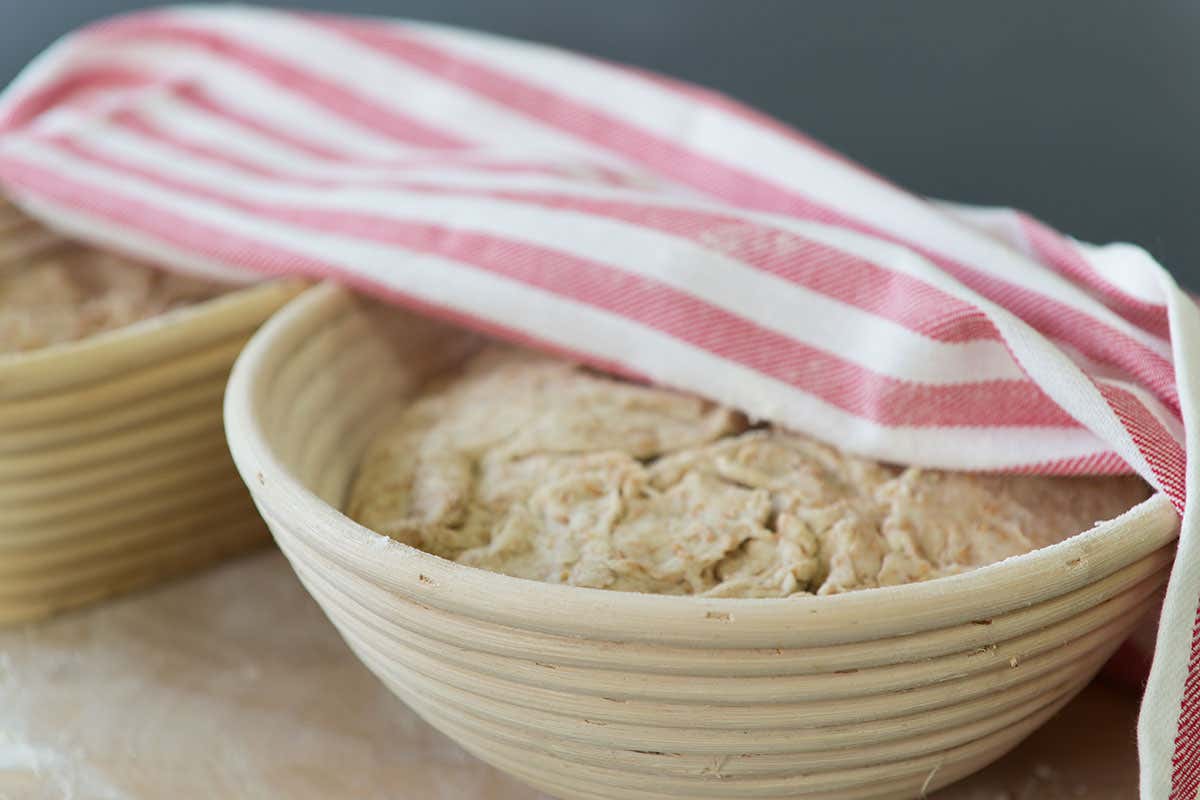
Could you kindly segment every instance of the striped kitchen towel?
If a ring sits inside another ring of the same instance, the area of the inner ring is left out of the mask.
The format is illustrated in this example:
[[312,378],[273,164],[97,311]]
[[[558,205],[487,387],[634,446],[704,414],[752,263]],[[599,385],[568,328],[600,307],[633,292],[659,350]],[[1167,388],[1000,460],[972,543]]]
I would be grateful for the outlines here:
[[778,122],[712,92],[652,74],[522,42],[431,25],[202,6],[144,12],[94,25],[63,39],[29,66],[0,99],[0,186],[35,216],[76,236],[185,270],[241,279],[290,273],[334,278],[383,298],[625,374],[688,389],[877,458],[944,468],[1059,474],[1137,472],[1172,500],[1184,520],[1139,730],[1143,797],[1193,799],[1200,784],[1200,568],[1196,480],[1187,455],[1199,452],[1200,314],[1192,300],[1144,251],[1129,245],[1090,246],[1065,237],[1018,211],[939,205],[901,190]]

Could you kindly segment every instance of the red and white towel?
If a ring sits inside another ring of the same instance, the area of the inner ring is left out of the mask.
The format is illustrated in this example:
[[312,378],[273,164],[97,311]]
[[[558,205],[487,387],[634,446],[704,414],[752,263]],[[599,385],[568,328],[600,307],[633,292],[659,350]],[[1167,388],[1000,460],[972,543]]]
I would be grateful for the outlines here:
[[384,298],[622,373],[697,392],[871,456],[944,468],[1063,474],[1137,472],[1172,499],[1184,522],[1139,728],[1143,798],[1194,799],[1200,786],[1200,572],[1197,485],[1187,454],[1200,453],[1200,311],[1164,269],[1133,245],[1089,246],[1065,237],[1017,211],[938,205],[901,190],[776,121],[712,92],[666,78],[536,45],[437,26],[236,8],[188,7],[120,17],[70,35],[42,55],[0,96],[0,185],[33,214],[75,235],[186,270],[246,278],[287,273],[332,277]]

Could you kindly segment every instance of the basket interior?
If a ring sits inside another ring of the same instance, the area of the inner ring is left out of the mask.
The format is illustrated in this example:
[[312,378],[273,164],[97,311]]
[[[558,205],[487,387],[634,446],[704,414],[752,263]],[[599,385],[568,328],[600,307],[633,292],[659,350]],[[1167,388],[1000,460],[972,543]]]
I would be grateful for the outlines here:
[[401,410],[404,399],[416,393],[429,378],[458,364],[481,345],[482,339],[466,331],[388,306],[346,295],[310,333],[295,343],[293,353],[277,362],[280,371],[268,381],[271,397],[258,397],[264,436],[282,465],[304,486],[334,508],[341,508],[365,449]]

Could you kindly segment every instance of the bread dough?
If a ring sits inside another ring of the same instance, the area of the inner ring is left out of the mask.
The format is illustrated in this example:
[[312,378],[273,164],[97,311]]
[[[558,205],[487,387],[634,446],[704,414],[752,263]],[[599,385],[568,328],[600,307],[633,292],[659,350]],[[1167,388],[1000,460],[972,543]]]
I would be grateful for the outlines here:
[[23,352],[84,338],[211,298],[228,289],[218,283],[166,272],[110,253],[66,241],[26,219],[16,217],[13,209],[2,209],[0,217],[0,309],[0,353]]
[[890,466],[854,456],[784,429],[751,426],[742,414],[685,394],[618,381],[554,358],[499,345],[486,348],[458,371],[429,387],[369,449],[351,492],[348,513],[366,527],[445,558],[518,577],[614,590],[738,597],[777,597],[809,592],[824,594],[924,580],[964,571],[1056,542],[1125,511],[1149,495],[1148,487],[1135,477],[1063,478],[976,475]]

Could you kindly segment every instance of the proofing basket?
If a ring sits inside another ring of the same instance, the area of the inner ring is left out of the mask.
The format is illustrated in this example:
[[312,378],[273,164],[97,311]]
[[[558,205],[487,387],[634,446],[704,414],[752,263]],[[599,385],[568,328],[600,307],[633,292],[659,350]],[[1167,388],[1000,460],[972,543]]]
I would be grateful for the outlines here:
[[228,373],[241,347],[258,325],[301,289],[298,283],[278,282],[240,290],[150,319],[74,342],[0,356],[0,624],[25,621],[154,582],[268,541],[265,530],[230,460],[223,434],[221,401]]
[[1157,495],[1117,519],[1050,547],[961,575],[922,583],[832,596],[779,599],[712,599],[641,595],[539,583],[482,571],[438,558],[371,532],[338,512],[364,449],[405,396],[464,352],[456,334],[393,310],[379,311],[334,286],[319,286],[289,304],[254,336],[235,366],[226,398],[226,427],[235,461],[271,531],[297,573],[359,658],[411,708],[474,755],[555,796],[583,800],[665,800],[672,798],[901,798],[942,787],[998,758],[1052,715],[1085,685],[1151,605],[1170,568],[1178,521],[1167,500]]

